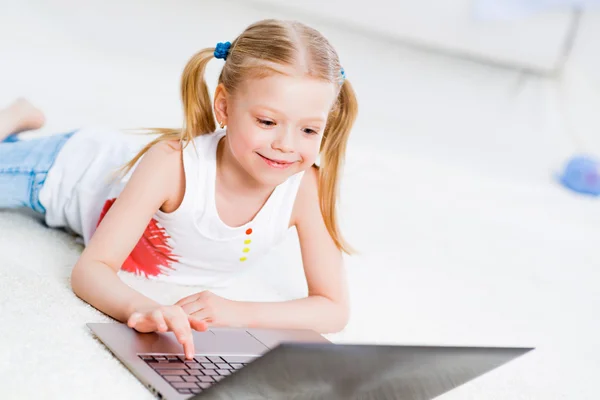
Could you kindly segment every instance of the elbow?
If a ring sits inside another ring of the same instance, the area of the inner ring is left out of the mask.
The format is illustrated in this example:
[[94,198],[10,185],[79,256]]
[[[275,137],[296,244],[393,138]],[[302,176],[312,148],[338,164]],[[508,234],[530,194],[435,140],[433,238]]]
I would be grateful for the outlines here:
[[348,306],[346,305],[342,305],[339,307],[340,309],[338,312],[337,318],[335,318],[335,322],[332,333],[336,333],[340,332],[345,329],[349,322],[350,316],[350,311]]
[[327,320],[326,326],[323,326],[319,333],[324,334],[328,334],[339,333],[345,329],[349,321],[350,317],[350,312],[348,304],[334,304],[335,306]]
[[78,261],[73,268],[71,272],[70,280],[71,288],[74,294],[78,296],[79,297],[81,297],[80,292],[81,294],[81,284],[83,272],[82,270],[83,268],[80,262]]
[[91,283],[97,281],[97,276],[95,266],[87,260],[80,258],[76,263],[71,271],[70,282],[73,293],[82,300],[86,301],[86,294],[89,292]]

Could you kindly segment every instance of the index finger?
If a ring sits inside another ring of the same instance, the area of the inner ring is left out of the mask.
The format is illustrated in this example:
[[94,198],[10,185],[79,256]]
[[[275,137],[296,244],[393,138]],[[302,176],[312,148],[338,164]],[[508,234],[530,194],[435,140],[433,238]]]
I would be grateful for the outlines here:
[[183,345],[185,357],[188,359],[192,359],[195,353],[192,329],[186,315],[182,311],[172,314],[168,314],[166,319],[170,329],[175,335],[179,343]]
[[183,344],[184,352],[186,359],[193,359],[195,352],[193,336],[190,331],[190,334]]

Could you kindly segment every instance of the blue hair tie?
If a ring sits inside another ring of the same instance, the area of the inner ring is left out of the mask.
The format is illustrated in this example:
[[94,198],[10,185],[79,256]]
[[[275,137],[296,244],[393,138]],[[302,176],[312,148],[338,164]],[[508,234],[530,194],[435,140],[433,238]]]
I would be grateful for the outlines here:
[[214,53],[213,53],[215,58],[222,59],[226,60],[231,44],[228,40],[227,42],[219,42],[216,46]]
[[340,72],[341,78],[340,83],[343,84],[344,80],[345,82],[346,76],[344,68],[341,68]]

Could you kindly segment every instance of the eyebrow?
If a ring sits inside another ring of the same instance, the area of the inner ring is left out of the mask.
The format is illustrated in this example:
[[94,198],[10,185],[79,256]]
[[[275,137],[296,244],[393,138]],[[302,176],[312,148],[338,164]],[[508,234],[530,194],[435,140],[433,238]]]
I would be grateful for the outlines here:
[[[263,105],[257,105],[259,106],[255,106],[255,108],[266,110],[272,112],[276,114],[285,116],[285,113],[271,107]],[[324,118],[320,116],[316,116],[314,117],[302,118],[302,121],[313,121],[326,122],[326,118]]]

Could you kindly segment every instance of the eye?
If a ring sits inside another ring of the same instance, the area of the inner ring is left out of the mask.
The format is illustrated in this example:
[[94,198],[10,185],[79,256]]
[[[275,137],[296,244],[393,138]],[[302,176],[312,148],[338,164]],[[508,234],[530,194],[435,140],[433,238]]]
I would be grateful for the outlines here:
[[311,135],[315,135],[319,133],[318,131],[308,128],[306,128],[303,130],[306,134]]
[[256,120],[259,124],[264,126],[267,127],[271,127],[275,125],[275,123],[274,121],[266,120],[258,118],[256,118]]

